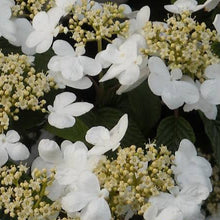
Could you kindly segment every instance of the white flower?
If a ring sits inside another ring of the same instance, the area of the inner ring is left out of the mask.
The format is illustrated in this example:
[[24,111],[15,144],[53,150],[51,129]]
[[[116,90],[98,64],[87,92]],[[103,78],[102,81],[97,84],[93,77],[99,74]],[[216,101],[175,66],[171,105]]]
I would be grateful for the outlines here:
[[200,88],[201,93],[204,98],[210,103],[214,105],[216,105],[220,104],[220,96],[216,94],[220,94],[220,64],[214,64],[209,66],[208,66],[205,71],[205,74],[204,74],[207,79],[203,82]]
[[89,150],[89,155],[101,155],[105,153],[110,150],[115,150],[119,147],[121,139],[122,139],[126,132],[128,125],[128,118],[127,114],[126,114],[122,116],[118,122],[115,127],[113,127],[110,131],[106,128],[101,126],[93,127],[87,131],[86,137],[85,138],[87,142],[95,146],[93,148]]
[[142,28],[144,28],[144,27],[149,20],[150,16],[150,8],[147,6],[142,7],[139,11],[138,11],[135,19],[130,19],[129,22],[130,23],[129,28],[129,33],[130,35],[136,33],[142,33]]
[[100,219],[105,220],[109,220],[111,219],[111,215],[109,207],[107,203],[104,198],[108,196],[108,191],[104,189],[105,190],[101,190],[100,187],[99,182],[96,176],[92,173],[88,171],[87,172],[83,172],[80,176],[78,182],[78,187],[73,191],[66,195],[62,200],[62,208],[69,213],[73,213],[82,210],[81,213],[80,219],[85,220],[95,220]]
[[180,14],[185,11],[195,12],[205,7],[203,6],[205,5],[198,5],[198,2],[195,0],[178,0],[173,3],[175,4],[169,5],[165,5],[164,8],[168,11],[172,13]]
[[48,117],[48,120],[49,124],[53,126],[61,129],[64,128],[72,127],[75,123],[75,117],[82,115],[89,111],[93,108],[93,105],[89,103],[85,102],[82,102],[72,103],[76,100],[76,96],[72,93],[68,92],[64,92],[62,93],[57,95],[54,101],[54,102],[53,106],[49,105],[48,109],[50,113]]
[[23,18],[18,18],[13,20],[16,29],[15,36],[15,41],[10,41],[10,43],[16,46],[21,46],[22,52],[28,55],[32,55],[35,54],[36,50],[36,48],[35,47],[31,48],[27,47],[26,42],[28,36],[33,30],[33,28],[31,24],[27,19]]
[[20,142],[19,143],[20,138],[19,134],[15,131],[14,130],[10,130],[6,134],[0,134],[0,167],[5,164],[8,160],[8,156],[13,160],[17,161],[20,160],[24,160],[28,158],[29,156],[29,152],[26,146]]
[[210,177],[212,173],[212,169],[210,164],[207,160],[202,157],[198,156],[196,150],[194,146],[189,140],[185,139],[183,139],[180,143],[178,151],[176,151],[175,156],[174,166],[172,168],[173,171],[178,184],[183,187],[188,185],[190,184],[194,185],[195,184],[199,184],[205,187],[211,192],[212,190],[212,185],[209,178]]
[[47,51],[50,47],[53,41],[53,37],[57,36],[59,32],[59,27],[57,27],[59,21],[62,16],[62,9],[55,7],[56,8],[51,8],[47,13],[43,11],[37,13],[33,19],[33,23],[32,23],[34,31],[30,33],[26,41],[26,45],[31,48],[36,46],[36,52],[38,53],[42,53]]
[[161,193],[157,196],[151,197],[149,200],[152,206],[148,208],[144,215],[145,220],[161,220],[166,219],[179,220],[198,219],[202,219],[202,216],[200,212],[200,206],[203,200],[206,199],[209,193],[207,190],[207,188],[198,184],[199,185],[189,185],[181,190],[177,187],[175,187],[170,190],[171,194],[167,193]]
[[169,71],[165,64],[160,58],[156,57],[151,57],[148,62],[148,65],[150,70],[150,74],[148,78],[148,83],[151,90],[155,95],[161,96],[164,103],[171,109],[175,109],[181,106],[185,103],[190,104],[196,103],[199,99],[199,92],[196,86],[186,81],[182,80],[182,73],[180,69],[176,69],[172,70],[169,74]]
[[97,54],[96,59],[102,64],[104,68],[111,66],[106,73],[101,79],[100,82],[103,82],[115,78],[117,78],[122,85],[131,85],[135,83],[139,79],[140,75],[140,69],[146,65],[146,60],[143,60],[142,56],[140,52],[140,47],[144,47],[145,43],[143,37],[137,34],[134,34],[124,41],[124,42],[120,39],[116,39],[113,44],[109,44],[105,50]]
[[84,76],[87,75],[93,76],[98,75],[102,68],[100,64],[98,62],[91,58],[86,56],[82,56],[85,52],[84,48],[78,48],[75,52],[73,47],[67,42],[63,40],[56,40],[53,45],[53,49],[57,56],[53,56],[50,60],[48,64],[48,68],[53,71],[55,72],[59,72],[62,74],[63,78],[72,82],[76,81],[83,80]]
[[16,29],[14,24],[11,20],[11,7],[15,4],[13,0],[1,0],[0,3],[0,37],[2,36],[8,40],[13,41],[15,40],[15,35]]
[[74,81],[68,80],[64,78],[61,72],[59,72],[49,71],[48,77],[52,77],[53,79],[56,83],[59,88],[62,89],[66,88],[66,86],[74,88],[84,90],[82,89],[87,89],[92,86],[92,84],[91,80],[87,77],[86,76],[81,79]]
[[[202,95],[200,91],[200,97],[197,103],[191,104],[185,104],[183,109],[184,109],[185,112],[187,112],[191,111],[195,109],[196,110],[200,110],[204,113],[207,118],[211,120],[215,120],[217,116],[217,106],[213,104],[210,104]],[[201,86],[201,85],[199,81],[196,81],[195,84],[197,87],[199,91]],[[194,82],[191,78],[191,83],[194,84]]]

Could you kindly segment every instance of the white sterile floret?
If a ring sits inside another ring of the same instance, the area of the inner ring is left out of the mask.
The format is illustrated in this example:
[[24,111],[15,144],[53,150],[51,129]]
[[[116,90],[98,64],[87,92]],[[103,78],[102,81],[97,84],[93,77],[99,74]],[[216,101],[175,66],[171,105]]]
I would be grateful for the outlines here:
[[182,71],[179,69],[175,69],[170,72],[164,62],[160,58],[156,57],[151,57],[148,62],[148,66],[150,70],[150,74],[148,78],[148,83],[151,90],[155,95],[161,96],[164,103],[171,109],[176,109],[184,104],[184,103],[191,104],[198,102],[199,98],[199,92],[196,86],[184,80],[182,80]]
[[10,41],[10,43],[16,46],[21,46],[22,52],[28,55],[32,55],[36,53],[36,47],[31,48],[27,47],[26,42],[27,38],[29,35],[33,30],[33,28],[31,24],[27,19],[23,18],[16,18],[18,19],[13,19],[13,22],[16,29],[15,36],[16,39],[14,41]]
[[213,64],[209,66],[208,66],[205,71],[205,75],[206,79],[202,84],[200,88],[202,96],[211,104],[216,105],[220,104],[220,96],[217,94],[220,94],[220,64]]
[[30,154],[28,149],[25,145],[20,142],[19,143],[20,138],[19,134],[15,131],[14,130],[10,130],[5,134],[0,134],[0,167],[5,164],[8,160],[8,157],[12,158],[11,159],[16,161],[21,160],[25,160],[29,157],[29,153]]
[[[194,110],[200,110],[204,113],[207,118],[211,120],[215,120],[217,116],[217,106],[213,104],[212,104],[202,96],[202,95],[200,91],[200,96],[199,101],[193,104],[185,104],[183,109],[186,113],[187,112]],[[196,81],[195,84],[197,86],[198,90],[200,90],[201,84],[199,81]],[[194,81],[191,79],[192,84],[194,84]]]
[[129,33],[130,35],[136,33],[142,33],[142,28],[144,28],[144,27],[149,20],[150,16],[150,8],[147,6],[145,6],[141,8],[137,13],[136,18],[132,19],[129,20],[130,25],[129,26]]
[[134,34],[124,41],[120,39],[116,39],[113,44],[109,44],[105,50],[97,54],[96,59],[102,64],[103,68],[107,68],[107,67],[111,66],[106,73],[101,79],[100,82],[103,82],[114,78],[118,79],[121,85],[131,85],[135,83],[139,79],[140,75],[140,68],[146,67],[146,61],[148,61],[141,56],[140,48],[144,48],[145,44],[144,38],[140,35]]
[[36,46],[36,52],[38,53],[42,53],[47,51],[50,47],[53,41],[53,37],[57,36],[59,32],[59,28],[58,25],[59,21],[62,16],[62,9],[55,7],[56,8],[52,8],[47,12],[42,11],[37,13],[33,19],[32,25],[34,30],[30,33],[26,41],[26,45],[31,48]]
[[53,126],[61,129],[64,128],[72,127],[75,123],[75,117],[82,115],[89,111],[93,108],[93,105],[89,103],[85,102],[81,102],[73,103],[76,99],[76,96],[72,93],[68,92],[64,92],[62,93],[57,95],[54,102],[53,106],[49,105],[48,108],[49,112],[48,120],[49,124]]
[[13,41],[15,40],[15,35],[16,29],[14,24],[11,20],[11,15],[12,15],[11,11],[11,7],[15,4],[13,0],[1,0],[0,3],[0,37],[2,36],[8,40]]
[[83,220],[95,220],[99,219],[102,220],[110,220],[111,218],[111,214],[110,209],[107,202],[106,202],[105,198],[108,197],[108,191],[104,189],[102,191],[100,188],[99,182],[97,177],[92,173],[88,171],[84,171],[79,177],[76,189],[69,193],[64,197],[63,196],[61,203],[62,203],[62,207],[66,212],[71,214],[76,212],[81,211],[80,219]]
[[[75,83],[80,85],[80,82],[86,80],[86,87],[91,85],[91,80],[84,76],[87,75],[93,76],[98,75],[102,68],[100,64],[95,60],[91,58],[86,56],[81,56],[85,53],[85,49],[81,47],[82,48],[77,48],[76,51],[74,49],[69,43],[63,40],[56,40],[53,45],[53,49],[56,55],[51,58],[48,64],[48,68],[52,71],[54,72],[58,72],[62,74],[62,78],[69,81],[69,83]],[[85,86],[82,85],[82,88],[85,88]]]
[[191,185],[198,184],[207,188],[210,193],[212,190],[212,186],[211,182],[209,178],[211,176],[212,172],[212,168],[210,164],[207,160],[202,157],[198,156],[196,150],[194,146],[189,140],[185,139],[183,139],[180,143],[178,151],[176,151],[175,156],[174,165],[172,168],[174,175],[175,173],[175,178],[177,182],[180,186],[184,187],[191,184]]
[[180,14],[185,11],[195,12],[205,7],[203,6],[205,5],[198,5],[198,2],[195,0],[178,0],[173,3],[175,4],[169,5],[165,5],[164,8],[168,11],[172,13]]
[[178,187],[175,187],[170,190],[170,193],[161,193],[157,196],[151,197],[149,201],[151,205],[146,211],[144,215],[145,220],[165,220],[163,219],[179,220],[204,219],[200,212],[200,207],[203,200],[206,199],[209,194],[208,189],[198,184],[196,185],[189,185],[180,190]]
[[119,147],[120,143],[126,132],[128,125],[128,118],[127,114],[126,114],[122,116],[118,122],[115,127],[113,127],[110,131],[106,128],[101,126],[94,127],[88,130],[85,138],[87,142],[93,145],[95,146],[93,148],[89,150],[89,155],[101,155],[105,153],[110,150],[115,150]]
[[56,0],[56,3],[57,7],[61,8],[63,11],[63,15],[67,15],[70,10],[71,10],[73,5],[75,4],[76,0]]

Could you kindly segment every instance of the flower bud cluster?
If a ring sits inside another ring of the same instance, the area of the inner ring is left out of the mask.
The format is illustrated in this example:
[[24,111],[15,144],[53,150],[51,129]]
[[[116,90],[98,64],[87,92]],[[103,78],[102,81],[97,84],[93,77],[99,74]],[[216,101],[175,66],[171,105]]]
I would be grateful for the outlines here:
[[12,8],[12,10],[13,16],[17,17],[18,16],[22,16],[29,17],[30,19],[34,19],[33,18],[38,12],[43,11],[47,11],[51,8],[55,6],[55,0],[15,0],[15,4]]
[[0,208],[4,213],[6,215],[11,218],[15,218],[19,220],[25,220],[31,218],[36,219],[40,219],[41,216],[46,217],[52,215],[60,210],[60,204],[57,202],[49,202],[47,197],[48,191],[47,193],[46,187],[51,185],[53,182],[55,173],[52,171],[50,176],[47,176],[47,170],[45,169],[41,171],[37,170],[34,170],[32,176],[34,177],[25,181],[25,176],[28,169],[26,166],[21,165],[16,167],[15,165],[5,166],[0,168],[0,180],[1,184],[0,191]]
[[167,19],[166,23],[154,23],[148,21],[144,29],[147,47],[143,52],[147,55],[156,55],[159,53],[160,57],[166,61],[171,69],[180,68],[184,74],[188,75],[195,79],[199,79],[203,83],[204,77],[204,71],[206,67],[212,64],[218,63],[220,60],[213,52],[211,46],[213,42],[220,40],[216,32],[209,29],[204,22],[200,24],[201,23],[196,22],[194,18],[191,17],[189,12],[184,12],[180,15],[174,15]]
[[141,148],[136,148],[136,146],[132,146],[124,149],[119,149],[118,154],[116,159],[112,161],[106,159],[101,161],[95,170],[95,172],[99,179],[101,186],[106,188],[109,192],[109,204],[113,215],[117,219],[125,215],[128,210],[132,210],[132,212],[141,215],[149,207],[148,200],[151,196],[158,195],[160,191],[165,192],[174,186],[174,181],[172,175],[171,167],[174,157],[167,149],[165,146],[161,146],[158,151],[155,147],[155,144],[146,144],[146,152]]
[[9,121],[9,117],[12,117],[14,121],[19,119],[17,114],[20,110],[34,110],[32,111],[41,110],[42,112],[46,112],[44,106],[47,102],[42,98],[45,93],[49,92],[51,87],[54,87],[54,82],[50,79],[42,72],[38,73],[36,71],[31,65],[31,58],[27,56],[23,55],[15,54],[10,54],[6,56],[0,51],[0,71],[1,69],[0,78],[0,133],[4,130],[8,130]]
[[82,1],[82,4],[77,4],[73,6],[72,10],[71,17],[68,21],[68,26],[60,26],[61,32],[67,33],[71,33],[71,38],[75,40],[78,44],[85,45],[89,41],[94,41],[104,39],[110,41],[113,35],[119,34],[120,35],[125,36],[128,30],[128,21],[124,21],[121,19],[125,18],[123,11],[125,11],[123,7],[111,2],[105,3],[101,7],[95,8],[95,1],[86,2],[88,1]]

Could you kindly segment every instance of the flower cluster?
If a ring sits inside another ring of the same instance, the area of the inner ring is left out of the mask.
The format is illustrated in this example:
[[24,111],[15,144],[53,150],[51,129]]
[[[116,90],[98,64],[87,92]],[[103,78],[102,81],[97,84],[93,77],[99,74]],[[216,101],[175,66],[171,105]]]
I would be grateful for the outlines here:
[[55,0],[24,0],[26,1],[20,0],[15,0],[15,5],[13,5],[12,9],[12,13],[14,17],[23,16],[27,17],[31,19],[39,12],[43,10],[47,10],[46,11],[55,6]]
[[171,167],[174,156],[169,152],[165,146],[161,146],[159,150],[155,149],[155,144],[147,144],[146,147],[147,151],[146,152],[141,148],[137,148],[133,146],[123,149],[119,149],[117,159],[113,160],[101,160],[95,169],[95,172],[98,177],[101,184],[104,187],[109,191],[109,203],[113,216],[118,217],[127,215],[128,216],[135,214],[143,215],[149,204],[147,204],[147,199],[157,195],[161,192],[165,192],[174,186],[174,180],[173,180]]
[[110,2],[103,5],[103,7],[93,1],[82,1],[82,4],[76,4],[72,9],[71,17],[68,21],[68,26],[62,25],[61,30],[66,34],[71,32],[71,38],[75,40],[79,45],[85,44],[90,41],[94,41],[104,39],[110,41],[113,35],[117,35],[118,34],[125,37],[128,30],[128,21],[122,21],[123,18],[125,18],[124,9],[122,6],[119,6],[115,3]]
[[37,73],[32,64],[33,58],[24,55],[14,54],[10,54],[6,56],[2,53],[0,53],[0,67],[1,71],[0,80],[0,104],[1,108],[0,113],[0,131],[7,130],[9,125],[9,118],[12,118],[14,121],[19,119],[17,115],[20,110],[31,110],[33,111],[40,110],[45,113],[44,105],[47,103],[43,98],[44,94],[50,91],[50,88],[55,86],[55,83],[50,79],[42,72]]
[[205,69],[210,65],[220,62],[220,59],[213,52],[211,47],[213,42],[219,41],[220,39],[215,30],[212,31],[208,28],[207,28],[205,23],[200,24],[192,18],[190,12],[184,12],[180,15],[174,15],[168,18],[165,25],[164,23],[155,24],[149,21],[144,28],[147,45],[147,49],[144,50],[144,54],[148,56],[158,54],[161,58],[167,62],[168,66],[171,70],[178,68],[182,70],[183,74],[188,75],[194,79],[198,79],[201,83],[205,80],[204,73]]
[[49,177],[47,177],[47,172],[45,169],[41,171],[37,170],[33,170],[33,177],[29,180],[24,180],[28,169],[26,166],[20,165],[18,166],[13,165],[9,166],[5,166],[0,168],[0,177],[1,185],[0,189],[1,193],[0,198],[0,206],[6,216],[13,218],[15,217],[19,220],[23,220],[27,219],[31,220],[40,219],[41,217],[45,217],[58,214],[60,210],[60,206],[59,202],[49,202],[47,198],[47,194],[46,187],[51,185],[54,179],[54,173],[53,171]]

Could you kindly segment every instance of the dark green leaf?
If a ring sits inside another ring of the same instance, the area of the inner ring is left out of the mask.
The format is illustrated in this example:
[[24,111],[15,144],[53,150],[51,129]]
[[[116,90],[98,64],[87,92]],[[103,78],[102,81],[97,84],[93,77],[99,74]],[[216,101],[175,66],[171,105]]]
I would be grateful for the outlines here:
[[178,148],[179,144],[182,139],[186,138],[193,142],[194,144],[195,140],[195,135],[193,130],[191,126],[188,121],[187,121],[182,117],[169,116],[161,121],[157,130],[157,139],[156,137],[157,142],[159,145],[162,144],[167,145],[169,149],[174,150],[176,150]]
[[60,129],[54,127],[48,124],[46,124],[45,129],[51,133],[57,136],[66,140],[72,141],[73,142],[77,141],[81,141],[85,142],[85,136],[88,129],[87,125],[81,120],[78,117],[74,126],[70,128]]
[[210,120],[205,117],[204,114],[200,113],[200,115],[204,124],[205,131],[210,140],[210,141],[212,145],[213,150],[215,154],[216,159],[220,166],[220,107],[218,107],[218,114],[216,120]]
[[5,39],[2,37],[0,39],[0,48],[5,55],[7,55],[13,53],[17,53],[22,54],[21,49],[20,47],[16,47],[11,44]]
[[214,42],[212,45],[212,49],[215,54],[219,57],[220,57],[220,42]]
[[143,133],[144,133],[145,137],[149,136],[149,133],[159,120],[161,115],[161,102],[159,97],[154,95],[149,88],[148,84],[146,81],[143,83],[138,87],[132,91],[128,93],[129,107],[130,108],[132,117],[138,125]]

